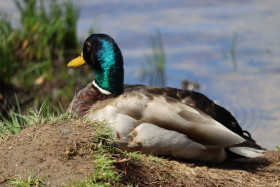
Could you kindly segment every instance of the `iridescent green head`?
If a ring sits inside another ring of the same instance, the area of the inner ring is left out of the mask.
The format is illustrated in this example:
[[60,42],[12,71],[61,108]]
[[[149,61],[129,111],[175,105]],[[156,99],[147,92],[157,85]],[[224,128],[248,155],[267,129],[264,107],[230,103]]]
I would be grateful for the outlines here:
[[67,66],[75,67],[86,63],[91,66],[95,74],[95,83],[101,88],[105,90],[110,92],[115,95],[120,95],[123,91],[124,72],[123,65],[123,59],[122,54],[118,46],[115,42],[110,36],[103,34],[93,34],[87,38],[84,43],[83,50],[81,56],[71,61]]

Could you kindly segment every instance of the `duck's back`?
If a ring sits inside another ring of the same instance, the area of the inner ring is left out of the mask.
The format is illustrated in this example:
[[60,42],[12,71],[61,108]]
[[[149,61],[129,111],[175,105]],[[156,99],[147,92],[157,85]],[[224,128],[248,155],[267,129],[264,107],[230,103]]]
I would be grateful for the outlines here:
[[112,128],[122,148],[128,150],[141,151],[145,153],[152,153],[162,155],[171,155],[175,157],[186,159],[193,159],[211,161],[222,161],[226,156],[225,148],[242,146],[260,148],[254,141],[243,135],[243,131],[234,118],[227,110],[217,105],[205,96],[196,92],[170,88],[147,87],[142,85],[125,85],[123,94],[116,97],[109,95],[104,95],[90,85],[88,85],[84,90],[80,91],[72,103],[75,107],[79,114],[87,115],[87,119],[106,121]]
[[244,134],[242,129],[236,120],[229,111],[222,107],[216,104],[206,96],[200,93],[193,91],[166,87],[162,88],[158,87],[149,87],[142,85],[125,85],[124,93],[130,95],[137,93],[142,93],[145,95],[150,95],[151,97],[158,96],[164,96],[176,102],[180,102],[184,104],[194,108],[210,116],[217,121],[226,127],[230,130],[243,137],[247,139],[250,138]]

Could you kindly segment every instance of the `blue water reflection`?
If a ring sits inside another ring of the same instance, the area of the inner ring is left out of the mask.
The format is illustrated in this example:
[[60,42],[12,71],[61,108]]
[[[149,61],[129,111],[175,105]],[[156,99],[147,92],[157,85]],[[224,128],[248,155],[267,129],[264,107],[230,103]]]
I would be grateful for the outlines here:
[[[200,91],[231,111],[243,127],[250,130],[259,143],[268,148],[275,149],[275,144],[280,144],[280,98],[278,94],[280,93],[279,74],[280,66],[279,62],[280,56],[280,26],[279,22],[280,14],[280,2],[276,0],[266,1],[224,1],[220,0],[208,1],[146,1],[115,1],[103,0],[93,2],[85,0],[82,8],[81,17],[79,21],[79,35],[81,39],[86,37],[88,28],[98,22],[100,32],[107,33],[114,37],[122,50],[125,62],[126,76],[125,82],[132,84],[141,82],[137,75],[138,69],[145,60],[145,54],[151,53],[150,38],[154,33],[155,28],[159,28],[162,34],[166,55],[167,86],[180,87],[181,81],[185,78],[199,82],[202,86]],[[235,72],[230,54],[233,36],[238,33],[235,51],[237,60],[238,72]]]
[[[135,0],[125,1],[94,0],[96,1],[85,0],[81,1],[75,0],[76,3],[81,5],[81,14],[78,25],[79,39],[83,40],[87,37],[89,27],[98,25],[99,32],[110,34],[116,40],[122,50],[125,62],[125,82],[131,84],[140,83],[137,73],[147,54],[151,54],[150,38],[155,32],[155,28],[160,29],[163,39],[166,55],[167,86],[174,87],[180,87],[182,80],[187,79],[195,81],[202,85],[200,91],[231,111],[243,127],[249,130],[261,145],[271,149],[275,149],[275,144],[280,144],[280,61],[280,26],[279,22],[280,16],[280,0],[265,1],[259,0],[249,0],[245,1],[239,0],[232,1],[216,0],[209,1],[203,0],[189,1],[157,0],[151,1],[145,0],[139,1]],[[238,33],[235,51],[238,68],[238,72],[235,71],[230,54],[234,33]],[[1,8],[13,13],[13,1],[0,0]],[[18,18],[18,14],[14,13],[14,17]]]

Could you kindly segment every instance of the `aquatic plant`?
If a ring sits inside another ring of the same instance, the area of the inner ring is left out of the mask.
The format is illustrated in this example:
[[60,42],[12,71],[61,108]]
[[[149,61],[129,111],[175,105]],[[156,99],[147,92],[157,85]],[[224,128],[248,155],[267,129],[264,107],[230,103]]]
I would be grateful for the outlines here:
[[141,65],[140,76],[142,80],[143,81],[148,81],[148,84],[151,85],[163,87],[165,86],[166,82],[165,63],[166,65],[165,58],[165,54],[164,47],[160,31],[159,29],[156,29],[155,34],[155,36],[152,36],[150,40],[152,48],[152,54],[150,55],[146,55],[146,61],[142,67]]
[[236,45],[238,37],[238,33],[236,31],[233,36],[231,45],[230,52],[232,60],[232,61],[234,68],[235,71],[238,72],[238,67],[236,59]]

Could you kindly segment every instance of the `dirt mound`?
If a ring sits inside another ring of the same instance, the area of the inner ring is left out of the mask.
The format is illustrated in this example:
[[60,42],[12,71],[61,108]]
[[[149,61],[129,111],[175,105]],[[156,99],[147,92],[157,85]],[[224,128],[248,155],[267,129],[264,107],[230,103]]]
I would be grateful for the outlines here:
[[[36,178],[46,177],[43,180],[47,186],[57,186],[65,184],[69,184],[70,180],[80,181],[85,179],[91,174],[95,172],[95,166],[92,155],[98,144],[95,139],[96,132],[92,124],[77,122],[60,122],[53,124],[48,124],[38,127],[34,126],[24,130],[20,133],[7,139],[0,144],[0,186],[8,186],[9,180],[19,175],[26,179],[30,174],[30,169],[32,169]],[[117,186],[132,184],[142,186],[219,186],[279,186],[280,182],[280,151],[268,151],[264,157],[255,159],[242,159],[216,164],[189,162],[181,162],[167,158],[159,159],[152,159],[148,156],[143,156],[137,159],[125,154],[112,154],[111,157],[115,162],[115,168],[119,173],[123,173],[120,181]]]
[[61,184],[71,179],[74,180],[81,180],[86,178],[88,174],[94,172],[94,168],[92,164],[92,159],[90,146],[95,144],[93,139],[95,131],[92,130],[92,125],[88,125],[81,123],[57,123],[55,124],[49,124],[39,127],[31,127],[14,136],[9,137],[7,140],[0,145],[0,184],[9,178],[13,178],[17,175],[22,175],[22,178],[26,178],[29,176],[31,168],[38,178],[44,177],[48,184],[54,185]]

